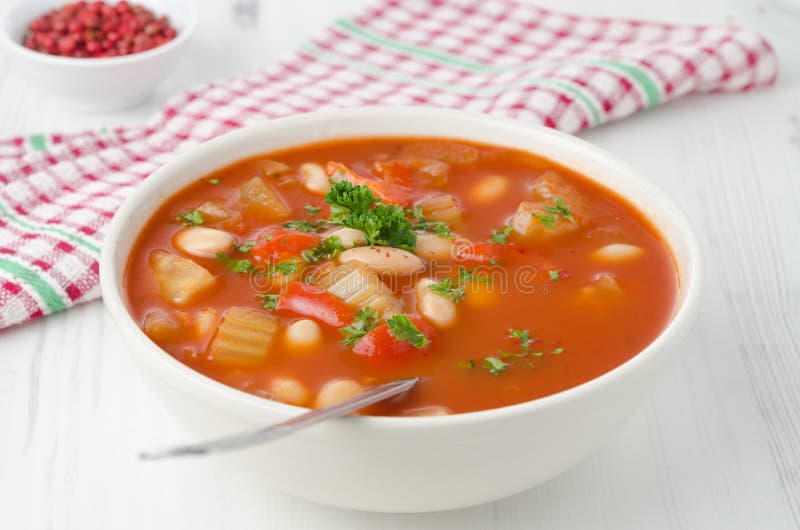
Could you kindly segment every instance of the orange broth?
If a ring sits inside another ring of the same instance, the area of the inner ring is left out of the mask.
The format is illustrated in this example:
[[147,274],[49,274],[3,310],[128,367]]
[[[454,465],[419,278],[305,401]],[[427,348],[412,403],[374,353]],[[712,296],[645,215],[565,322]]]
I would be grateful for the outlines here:
[[[343,335],[338,328],[322,324],[323,342],[311,350],[297,352],[283,343],[281,334],[287,324],[304,317],[285,309],[264,310],[280,318],[280,328],[262,361],[240,365],[209,358],[208,349],[220,320],[230,306],[260,308],[262,300],[256,297],[251,274],[230,271],[216,258],[191,258],[173,246],[172,238],[181,227],[175,217],[213,198],[242,214],[242,224],[229,231],[241,242],[260,239],[267,224],[251,215],[239,203],[241,185],[260,174],[265,159],[289,165],[291,171],[264,179],[291,210],[290,219],[323,220],[331,213],[323,196],[308,193],[300,183],[297,170],[302,163],[338,161],[366,180],[381,181],[371,169],[376,160],[404,160],[410,145],[435,141],[416,138],[367,138],[311,144],[245,160],[211,173],[168,199],[147,222],[131,252],[125,275],[125,285],[133,318],[142,326],[148,313],[159,309],[179,323],[167,340],[156,339],[157,344],[182,363],[215,380],[253,394],[271,398],[270,383],[275,377],[294,378],[308,390],[309,398],[301,404],[311,407],[319,390],[329,381],[347,377],[367,387],[401,377],[422,376],[421,382],[408,394],[364,411],[374,415],[404,415],[434,407],[441,412],[460,413],[513,405],[557,393],[598,377],[632,358],[660,334],[672,317],[678,290],[676,267],[670,251],[649,220],[614,193],[545,158],[514,150],[459,142],[478,152],[477,161],[449,164],[449,182],[442,188],[428,187],[417,170],[412,169],[414,202],[432,193],[452,194],[463,211],[463,222],[451,227],[452,233],[472,241],[485,241],[510,221],[521,201],[530,200],[532,186],[546,171],[555,174],[577,192],[586,208],[582,221],[570,233],[529,240],[511,230],[505,244],[522,249],[515,258],[484,265],[493,283],[466,282],[466,294],[457,304],[456,322],[447,329],[432,329],[429,346],[388,362],[362,357],[340,343]],[[181,309],[165,300],[148,260],[155,248],[193,259],[215,276],[215,285]],[[474,186],[486,175],[503,175],[510,185],[498,198],[480,203],[474,199]],[[613,242],[637,246],[643,251],[635,258],[609,262],[596,259],[592,252]],[[183,310],[192,322],[196,311],[209,308],[217,311],[212,331],[199,335],[176,315]],[[444,260],[435,267],[434,280],[449,277],[456,281],[458,266],[474,266]],[[399,293],[406,314],[417,315],[413,292]],[[532,340],[523,344],[509,336],[509,329],[526,330]],[[598,275],[614,280],[611,290],[597,287]],[[500,359],[506,366],[493,372],[485,358]],[[322,209],[316,216],[308,213],[306,204]],[[410,283],[402,278],[392,286],[398,290]],[[559,225],[572,222],[555,214]],[[436,147],[428,155],[441,158]],[[235,253],[237,258],[247,259],[247,253]],[[431,275],[431,262],[423,275]]]

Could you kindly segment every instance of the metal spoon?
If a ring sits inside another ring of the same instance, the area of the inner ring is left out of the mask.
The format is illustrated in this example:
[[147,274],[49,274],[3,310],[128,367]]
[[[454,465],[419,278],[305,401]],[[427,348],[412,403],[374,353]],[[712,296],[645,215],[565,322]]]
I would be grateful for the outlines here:
[[240,433],[204,442],[143,452],[138,455],[141,460],[155,460],[180,456],[201,455],[230,450],[266,442],[289,435],[299,430],[319,423],[326,420],[346,415],[357,410],[403,393],[411,389],[421,378],[414,378],[397,380],[372,388],[350,399],[329,407],[315,409],[285,421],[258,430]]

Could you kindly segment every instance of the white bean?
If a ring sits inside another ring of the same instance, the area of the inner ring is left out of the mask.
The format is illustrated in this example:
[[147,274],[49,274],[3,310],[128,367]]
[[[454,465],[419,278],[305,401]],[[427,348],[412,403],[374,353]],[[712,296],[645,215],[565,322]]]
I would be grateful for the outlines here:
[[434,283],[430,278],[423,278],[418,281],[415,289],[417,297],[417,310],[421,316],[436,326],[442,328],[450,327],[455,321],[456,317],[456,308],[455,304],[451,299],[437,293],[430,289],[430,285]]
[[499,175],[490,175],[483,178],[473,186],[469,193],[471,198],[474,202],[485,203],[492,202],[498,199],[507,192],[510,186],[510,182],[507,177]]
[[234,246],[236,241],[232,235],[225,231],[199,226],[194,226],[181,229],[173,236],[172,244],[181,251],[192,256],[204,258],[213,258],[217,252],[228,253]]
[[453,240],[445,237],[433,234],[417,234],[417,241],[415,249],[416,253],[423,258],[441,260],[447,259],[451,257],[451,248]]
[[329,382],[325,384],[315,400],[315,408],[319,408],[331,406],[337,404],[354,397],[361,393],[363,389],[360,384],[353,380],[349,379],[337,379]]
[[598,249],[593,252],[593,257],[601,261],[614,262],[618,262],[627,261],[638,257],[644,253],[644,250],[640,247],[633,245],[621,243],[615,243],[604,246]]
[[272,380],[269,390],[278,400],[294,405],[303,405],[309,401],[309,392],[305,386],[297,380],[290,378],[284,378],[280,377]]
[[353,248],[342,252],[339,256],[340,262],[345,263],[351,261],[357,261],[363,263],[378,274],[395,274],[401,276],[409,275],[424,270],[425,266],[419,257],[405,250],[392,247],[375,246]]
[[318,345],[322,339],[322,332],[320,327],[315,321],[308,319],[301,319],[292,323],[286,328],[284,338],[287,345],[294,348],[303,349],[307,349]]
[[345,227],[341,227],[328,234],[325,238],[334,236],[339,239],[345,249],[347,249],[366,244],[362,231],[356,229]]
[[299,171],[303,186],[308,192],[319,195],[325,195],[331,187],[329,179],[324,169],[321,165],[314,163],[305,163],[300,166]]

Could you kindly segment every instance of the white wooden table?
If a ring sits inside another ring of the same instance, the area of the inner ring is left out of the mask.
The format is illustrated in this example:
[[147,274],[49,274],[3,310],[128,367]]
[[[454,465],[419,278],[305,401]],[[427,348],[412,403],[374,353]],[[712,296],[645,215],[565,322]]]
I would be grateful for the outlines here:
[[[99,301],[0,333],[0,529],[116,529],[307,528],[352,529],[448,528],[457,529],[800,529],[800,43],[800,7],[793,11],[790,0],[674,0],[667,2],[541,0],[542,5],[579,12],[704,23],[738,23],[763,32],[774,43],[782,60],[782,76],[776,88],[756,93],[690,97],[583,135],[632,162],[668,190],[685,209],[699,231],[707,255],[708,281],[700,323],[638,414],[607,447],[560,478],[535,489],[497,503],[454,512],[409,516],[357,513],[315,505],[275,492],[242,490],[231,480],[186,463],[141,464],[133,459],[136,450],[183,437],[182,433],[157,403],[117,344],[116,332]],[[0,136],[142,122],[166,99],[198,81],[238,74],[280,57],[335,16],[354,11],[363,1],[198,0],[202,20],[193,47],[195,61],[186,61],[146,105],[117,114],[93,115],[71,111],[9,70],[0,56]]]

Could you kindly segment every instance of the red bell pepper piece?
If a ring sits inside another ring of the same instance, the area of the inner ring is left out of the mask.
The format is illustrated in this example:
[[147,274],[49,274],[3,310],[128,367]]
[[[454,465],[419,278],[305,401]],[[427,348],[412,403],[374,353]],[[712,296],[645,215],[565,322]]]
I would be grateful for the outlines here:
[[[405,340],[400,340],[392,335],[387,324],[383,323],[364,335],[353,347],[353,353],[377,361],[405,360],[415,352],[421,352],[429,348],[430,343],[422,348],[417,348]],[[419,317],[408,316],[412,323],[429,339],[432,335],[434,329]]]
[[354,311],[345,302],[333,295],[321,289],[307,285],[302,282],[292,282],[280,295],[276,309],[287,310],[305,316],[313,318],[331,326],[339,328],[351,324],[354,319]]
[[299,256],[303,250],[309,249],[314,247],[320,242],[321,238],[317,234],[288,230],[275,226],[271,226],[265,230],[264,234],[259,238],[259,243],[251,249],[250,254],[254,257],[255,261],[268,261],[276,263],[289,256]]

